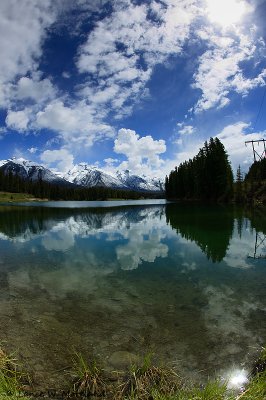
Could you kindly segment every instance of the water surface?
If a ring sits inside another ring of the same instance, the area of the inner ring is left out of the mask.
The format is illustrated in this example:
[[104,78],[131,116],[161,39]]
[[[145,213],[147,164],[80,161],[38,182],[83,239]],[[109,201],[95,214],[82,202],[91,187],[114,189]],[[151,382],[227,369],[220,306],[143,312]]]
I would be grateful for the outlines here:
[[201,379],[216,375],[225,375],[230,370],[248,367],[254,359],[257,351],[266,341],[266,249],[264,240],[266,232],[265,213],[246,213],[242,210],[220,207],[184,206],[175,204],[149,203],[144,201],[126,205],[108,202],[107,207],[71,207],[67,208],[46,202],[46,207],[0,206],[0,307],[1,339],[9,350],[17,350],[17,355],[37,382],[50,387],[62,384],[59,372],[71,365],[74,350],[81,352],[86,359],[98,359],[109,370],[122,367],[121,351],[139,356],[152,352],[157,362],[166,362],[185,375]]

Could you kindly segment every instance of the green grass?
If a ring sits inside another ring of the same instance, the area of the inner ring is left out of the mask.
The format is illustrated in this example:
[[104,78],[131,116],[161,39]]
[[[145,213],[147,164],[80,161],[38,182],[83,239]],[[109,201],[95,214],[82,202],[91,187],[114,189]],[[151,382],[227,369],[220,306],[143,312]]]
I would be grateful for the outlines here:
[[88,363],[83,357],[80,353],[76,352],[73,361],[74,371],[77,376],[77,378],[74,383],[73,388],[71,392],[75,395],[88,397],[92,395],[93,396],[101,396],[105,395],[106,391],[106,385],[105,381],[103,377],[102,368],[98,367],[95,361]]
[[[173,370],[163,367],[157,367],[153,366],[150,354],[144,358],[142,364],[132,366],[129,371],[122,373],[115,372],[117,379],[108,379],[104,371],[94,362],[88,363],[80,353],[76,353],[73,362],[74,370],[76,377],[73,385],[65,399],[88,398],[99,398],[109,400],[199,400],[266,400],[266,372],[264,363],[266,360],[266,350],[264,349],[253,371],[254,375],[243,393],[237,394],[228,391],[226,384],[218,381],[210,381],[205,385],[201,387],[192,386],[180,378]],[[0,400],[29,400],[31,399],[23,394],[23,382],[26,376],[20,373],[15,358],[7,357],[0,347]]]
[[30,201],[34,199],[34,196],[30,194],[24,193],[16,193],[4,192],[0,192],[0,202],[15,202],[26,201]]
[[232,400],[236,398],[230,396],[227,392],[226,385],[223,385],[219,382],[213,381],[215,382],[208,382],[205,387],[201,388],[183,388],[179,390],[171,396],[166,395],[162,395],[162,394],[158,392],[153,392],[152,396],[154,400],[226,400]]
[[23,394],[21,388],[22,384],[21,383],[22,379],[25,378],[22,373],[18,371],[18,366],[15,359],[7,356],[0,348],[0,400],[17,400],[15,399],[28,400]]
[[242,395],[238,397],[239,399],[240,400],[266,400],[266,371],[263,371],[265,372],[259,374],[254,377]]

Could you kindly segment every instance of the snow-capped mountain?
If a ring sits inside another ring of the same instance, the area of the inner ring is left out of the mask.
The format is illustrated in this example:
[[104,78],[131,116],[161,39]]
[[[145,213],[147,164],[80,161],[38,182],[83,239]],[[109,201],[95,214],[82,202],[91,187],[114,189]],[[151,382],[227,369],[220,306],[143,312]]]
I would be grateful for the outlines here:
[[64,179],[77,185],[88,187],[101,186],[113,188],[141,191],[146,191],[159,192],[164,191],[164,186],[163,182],[158,179],[154,178],[149,178],[143,175],[144,176],[131,175],[129,170],[123,171],[117,171],[115,175],[106,172],[102,170],[95,167],[90,166],[85,163],[80,163],[70,170],[64,175]]
[[116,174],[117,177],[125,186],[130,188],[134,190],[155,191],[164,191],[164,183],[158,178],[154,178],[148,177],[144,175],[140,176],[136,175],[131,175],[129,170],[124,170],[126,171],[117,171]]
[[64,175],[57,174],[43,166],[33,162],[20,158],[12,158],[12,159],[0,161],[0,168],[6,175],[10,172],[19,176],[24,179],[30,179],[34,181],[41,179],[46,182],[62,185],[76,185],[89,188],[90,187],[106,187],[110,188],[152,192],[160,192],[164,191],[164,183],[160,179],[130,174],[129,170],[121,171],[117,171],[114,175],[100,169],[89,165],[85,163],[81,163],[75,166]]
[[103,171],[94,167],[92,167],[85,163],[80,163],[70,170],[64,175],[64,179],[72,183],[86,187],[93,187],[97,186],[115,188],[123,189],[125,187],[122,182],[118,179]]
[[12,159],[0,161],[0,168],[6,175],[10,172],[17,175],[23,179],[27,180],[28,179],[34,181],[41,179],[45,182],[48,182],[56,184],[65,185],[69,185],[69,182],[62,178],[43,166],[22,158],[12,158]]

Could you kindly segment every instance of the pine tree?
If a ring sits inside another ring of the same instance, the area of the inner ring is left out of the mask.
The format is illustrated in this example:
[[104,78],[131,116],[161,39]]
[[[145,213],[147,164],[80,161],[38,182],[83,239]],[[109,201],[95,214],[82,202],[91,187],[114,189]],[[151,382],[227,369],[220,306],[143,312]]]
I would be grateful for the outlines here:
[[243,202],[243,176],[242,174],[240,164],[237,169],[236,177],[235,190],[235,201],[236,203],[240,203]]
[[232,198],[233,180],[233,176],[231,166],[228,160],[227,154],[223,145],[218,138],[210,138],[209,143],[205,142],[203,147],[193,159],[180,164],[178,168],[176,166],[175,170],[170,172],[168,182],[166,179],[166,198],[209,200],[215,201],[220,200],[226,201]]

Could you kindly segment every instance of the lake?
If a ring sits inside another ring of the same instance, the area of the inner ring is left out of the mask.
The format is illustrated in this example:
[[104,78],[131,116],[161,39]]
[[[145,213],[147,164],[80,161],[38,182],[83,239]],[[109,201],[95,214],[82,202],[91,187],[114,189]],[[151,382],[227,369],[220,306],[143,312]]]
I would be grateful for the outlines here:
[[123,356],[130,353],[134,360],[152,352],[155,362],[168,364],[184,375],[196,380],[216,376],[226,378],[235,371],[249,368],[266,340],[266,225],[265,210],[253,212],[231,207],[167,204],[161,200],[124,202],[49,202],[19,205],[1,205],[0,210],[0,341],[7,350],[13,351],[37,384],[52,388],[62,384],[62,371],[70,370],[74,351],[82,353],[85,359],[95,359],[107,370],[124,368]]

